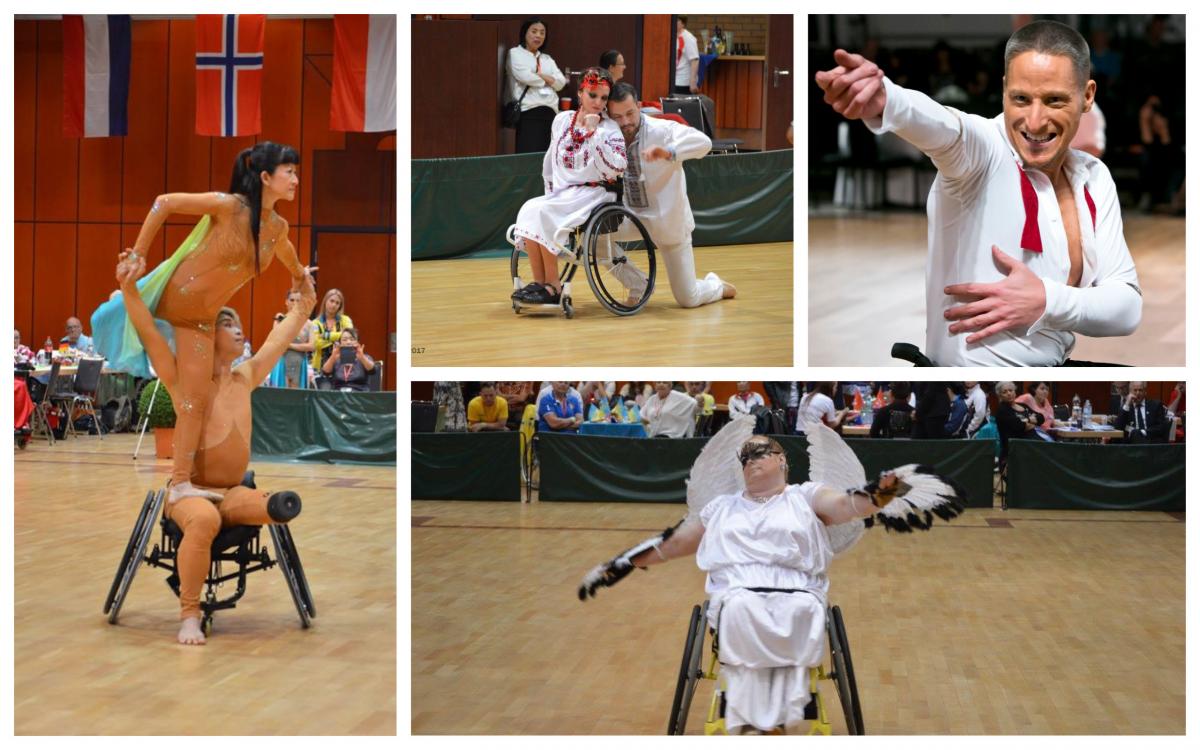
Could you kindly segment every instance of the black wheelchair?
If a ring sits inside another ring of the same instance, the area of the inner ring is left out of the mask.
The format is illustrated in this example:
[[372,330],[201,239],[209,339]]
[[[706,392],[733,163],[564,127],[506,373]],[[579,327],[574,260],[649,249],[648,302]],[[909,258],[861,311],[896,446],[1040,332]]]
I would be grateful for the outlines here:
[[[205,594],[201,602],[202,616],[201,627],[206,636],[211,634],[213,615],[218,610],[234,608],[245,592],[247,575],[278,565],[284,576],[299,616],[302,628],[308,628],[316,614],[314,603],[293,538],[287,524],[270,524],[268,528],[275,553],[274,560],[260,542],[261,526],[253,525],[229,527],[220,531],[211,545],[211,568],[205,582]],[[170,571],[166,581],[178,598],[180,582],[175,562],[183,531],[162,512],[167,490],[148,491],[105,601],[104,610],[110,624],[117,624],[120,611],[140,563]],[[217,590],[227,582],[236,580],[236,590],[228,597],[219,600]],[[146,553],[155,525],[157,518],[162,540]],[[255,489],[253,472],[248,472],[241,485]],[[237,565],[236,570],[226,574],[222,573],[222,563]]]
[[[620,316],[634,315],[643,308],[653,293],[656,276],[656,247],[641,220],[626,208],[619,199],[615,202],[605,203],[594,208],[582,225],[572,228],[566,246],[558,246],[560,266],[559,277],[562,289],[559,304],[536,304],[513,299],[512,304],[515,314],[525,311],[561,313],[568,319],[574,317],[574,303],[571,293],[571,282],[579,265],[584,267],[589,285],[600,304],[611,313]],[[522,289],[525,283],[533,278],[528,257],[521,248],[521,241],[513,235],[514,225],[506,233],[506,240],[514,247],[510,260],[510,271],[514,291]]]
[[[716,680],[716,688],[705,720],[704,731],[706,735],[725,734],[725,703],[718,659],[719,634],[706,624],[708,602],[693,607],[685,639],[683,655],[667,728],[667,735],[684,735],[689,711],[699,680]],[[864,735],[865,731],[848,641],[840,608],[835,605],[827,610],[826,628],[829,645],[829,667],[822,664],[809,670],[809,687],[812,697],[805,711],[805,718],[809,723],[809,734],[832,735],[832,730],[818,686],[821,681],[831,680],[836,686],[848,731],[851,735]],[[705,631],[711,637],[710,658],[706,669],[703,662]]]

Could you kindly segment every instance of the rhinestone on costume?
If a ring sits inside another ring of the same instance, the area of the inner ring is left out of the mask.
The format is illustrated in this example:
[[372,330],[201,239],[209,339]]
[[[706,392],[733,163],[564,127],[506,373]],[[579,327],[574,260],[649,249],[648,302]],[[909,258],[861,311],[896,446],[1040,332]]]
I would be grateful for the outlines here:
[[183,410],[190,413],[194,410],[194,406],[193,402],[189,399],[184,399],[180,405]]

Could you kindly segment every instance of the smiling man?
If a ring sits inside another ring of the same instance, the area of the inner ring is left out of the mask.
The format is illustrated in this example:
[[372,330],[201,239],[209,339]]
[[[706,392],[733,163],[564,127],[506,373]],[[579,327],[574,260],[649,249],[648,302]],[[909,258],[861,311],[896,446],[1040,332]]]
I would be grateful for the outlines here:
[[1068,360],[1077,333],[1092,336],[1119,336],[1133,333],[1141,319],[1142,294],[1125,238],[1116,188],[1106,166],[1093,156],[1068,148],[1083,114],[1091,109],[1097,85],[1090,78],[1089,47],[1076,31],[1055,21],[1034,21],[1014,33],[1006,44],[1003,113],[990,120],[940,105],[922,93],[897,87],[873,62],[838,49],[835,68],[815,74],[827,102],[847,119],[860,119],[875,133],[894,132],[930,156],[938,170],[927,204],[929,253],[926,276],[926,353],[937,365],[1049,366],[1080,363]]

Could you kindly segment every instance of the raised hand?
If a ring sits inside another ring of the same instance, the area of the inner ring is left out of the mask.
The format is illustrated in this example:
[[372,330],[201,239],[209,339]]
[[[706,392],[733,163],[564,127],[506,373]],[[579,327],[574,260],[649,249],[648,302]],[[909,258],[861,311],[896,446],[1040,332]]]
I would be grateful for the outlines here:
[[665,147],[656,145],[642,151],[642,159],[647,162],[652,162],[660,160],[666,160],[671,158],[671,152]]
[[815,76],[816,82],[825,93],[824,99],[834,110],[848,119],[869,119],[881,116],[886,104],[886,91],[883,84],[883,73],[876,64],[859,55],[839,49],[833,53],[837,67],[827,71],[818,71]]
[[1009,256],[993,244],[992,251],[994,262],[1007,275],[1003,281],[992,283],[967,283],[947,286],[944,291],[946,295],[972,297],[973,301],[944,310],[945,319],[959,322],[949,325],[950,334],[974,331],[966,340],[969,345],[1009,329],[1026,329],[1039,319],[1045,311],[1046,303],[1045,287],[1041,279],[1022,262]]
[[143,274],[145,270],[145,259],[138,253],[128,249],[120,254],[116,270],[116,278],[122,290],[136,286],[136,282]]
[[587,132],[591,132],[595,130],[600,120],[600,116],[597,114],[588,114],[584,116],[583,121],[584,128]]

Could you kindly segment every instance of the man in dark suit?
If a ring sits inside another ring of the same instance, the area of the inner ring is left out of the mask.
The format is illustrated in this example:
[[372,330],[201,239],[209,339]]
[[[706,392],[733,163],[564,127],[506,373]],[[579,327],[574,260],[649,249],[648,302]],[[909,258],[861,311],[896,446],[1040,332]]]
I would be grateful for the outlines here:
[[1146,383],[1141,381],[1132,381],[1129,385],[1129,394],[1122,404],[1114,425],[1116,429],[1125,431],[1127,443],[1167,443],[1172,424],[1167,418],[1166,410],[1161,401],[1146,399]]

